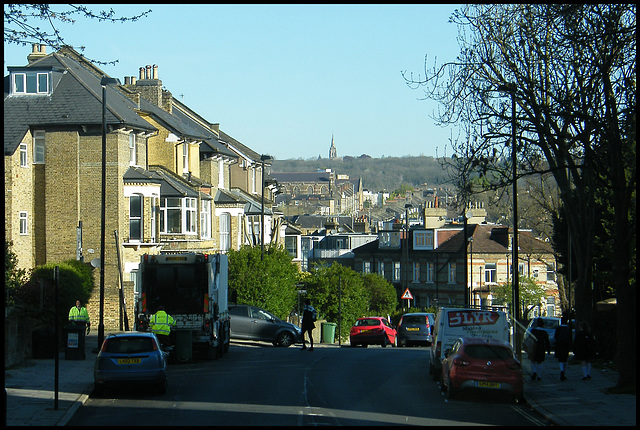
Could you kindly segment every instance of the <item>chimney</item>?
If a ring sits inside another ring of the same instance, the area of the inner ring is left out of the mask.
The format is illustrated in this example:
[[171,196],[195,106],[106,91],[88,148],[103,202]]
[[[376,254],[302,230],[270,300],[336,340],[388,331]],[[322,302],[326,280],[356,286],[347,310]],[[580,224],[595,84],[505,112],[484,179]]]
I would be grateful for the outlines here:
[[132,79],[128,76],[125,76],[124,81],[124,85],[129,85],[131,84],[131,80],[129,79]]
[[131,76],[131,85],[136,85],[136,78],[135,76]]
[[32,46],[32,53],[30,53],[27,57],[27,59],[29,63],[30,64],[46,56],[46,46],[47,45],[34,43]]

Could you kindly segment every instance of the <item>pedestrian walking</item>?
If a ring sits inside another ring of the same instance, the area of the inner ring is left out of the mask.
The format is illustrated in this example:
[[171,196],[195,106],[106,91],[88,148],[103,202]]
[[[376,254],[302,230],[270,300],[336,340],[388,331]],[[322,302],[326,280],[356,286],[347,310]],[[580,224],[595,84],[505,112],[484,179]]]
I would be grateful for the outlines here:
[[563,381],[567,379],[566,377],[567,363],[569,351],[571,350],[572,344],[571,333],[570,329],[566,323],[566,321],[563,317],[561,325],[556,328],[554,335],[556,346],[555,355],[558,361],[560,370],[560,380]]
[[574,355],[576,359],[580,361],[582,366],[583,380],[591,379],[591,362],[595,357],[595,340],[590,330],[589,324],[585,321],[581,321],[576,332],[574,344]]
[[151,331],[157,336],[160,341],[162,346],[170,346],[170,335],[171,327],[175,325],[175,322],[172,316],[166,313],[163,306],[159,306],[157,312],[153,315],[151,317],[149,322],[151,326]]
[[305,334],[308,333],[310,344],[309,351],[313,351],[313,336],[312,332],[315,327],[315,322],[317,317],[317,313],[315,309],[311,306],[310,299],[305,299],[305,304],[303,309],[302,324],[302,335],[303,345],[302,350],[306,350]]
[[531,331],[531,335],[534,339],[533,347],[528,350],[529,358],[531,362],[532,371],[531,380],[541,380],[540,374],[542,373],[542,364],[545,359],[546,352],[551,353],[548,334],[540,328],[534,327]]
[[90,330],[90,320],[87,309],[82,304],[80,300],[76,300],[76,304],[69,310],[68,319],[74,326],[83,328],[83,334],[84,332],[84,328],[86,328],[86,334],[89,334]]

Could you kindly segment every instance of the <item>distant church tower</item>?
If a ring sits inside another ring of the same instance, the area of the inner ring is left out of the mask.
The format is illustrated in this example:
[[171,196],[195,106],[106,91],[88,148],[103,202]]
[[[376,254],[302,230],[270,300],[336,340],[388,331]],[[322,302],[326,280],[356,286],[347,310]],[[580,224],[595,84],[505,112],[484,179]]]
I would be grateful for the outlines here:
[[334,159],[337,158],[337,152],[336,148],[334,144],[334,137],[332,133],[332,138],[331,145],[329,153],[329,157],[330,159]]

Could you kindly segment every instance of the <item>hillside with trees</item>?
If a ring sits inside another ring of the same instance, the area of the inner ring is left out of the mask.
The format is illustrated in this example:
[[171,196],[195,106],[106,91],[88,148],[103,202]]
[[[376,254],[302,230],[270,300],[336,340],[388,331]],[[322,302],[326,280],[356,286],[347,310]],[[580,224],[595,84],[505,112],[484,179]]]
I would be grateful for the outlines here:
[[373,191],[392,191],[397,189],[403,184],[419,187],[427,186],[432,187],[447,184],[448,177],[442,166],[442,160],[428,156],[372,158],[366,154],[358,157],[347,156],[340,159],[329,159],[323,158],[303,160],[299,159],[273,160],[271,172],[312,172],[329,168],[338,174],[347,175],[351,178],[362,178],[364,188]]

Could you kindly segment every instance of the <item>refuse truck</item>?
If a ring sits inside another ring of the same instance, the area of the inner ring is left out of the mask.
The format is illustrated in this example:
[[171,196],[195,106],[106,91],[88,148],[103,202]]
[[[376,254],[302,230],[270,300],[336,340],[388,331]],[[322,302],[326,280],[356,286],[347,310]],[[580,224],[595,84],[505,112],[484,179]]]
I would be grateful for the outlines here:
[[171,343],[170,362],[189,362],[195,357],[209,359],[217,359],[229,350],[230,326],[228,307],[228,258],[225,254],[187,253],[176,253],[146,254],[141,256],[134,293],[135,327],[136,331],[150,331],[149,319],[162,305],[168,314],[174,318],[175,324],[172,328],[170,337]]

